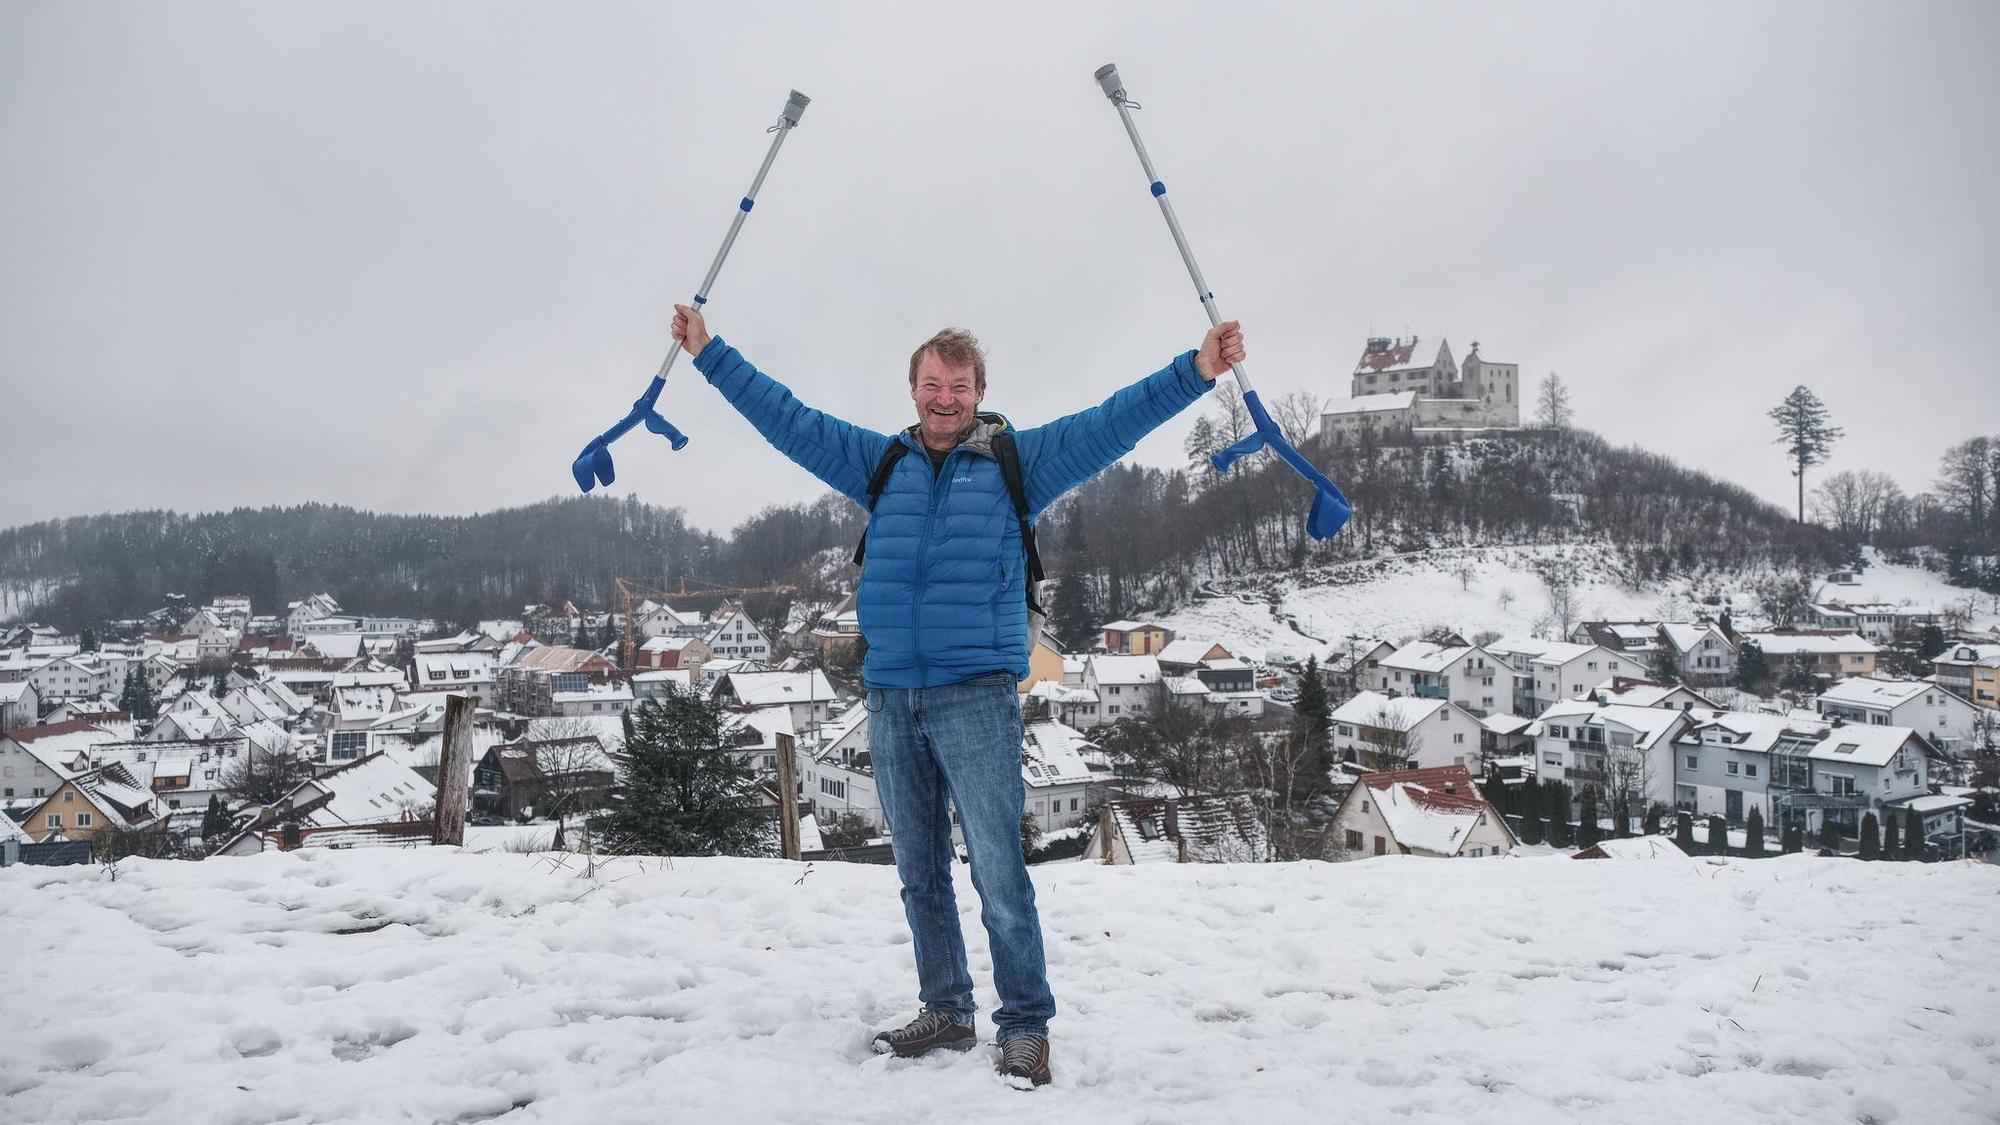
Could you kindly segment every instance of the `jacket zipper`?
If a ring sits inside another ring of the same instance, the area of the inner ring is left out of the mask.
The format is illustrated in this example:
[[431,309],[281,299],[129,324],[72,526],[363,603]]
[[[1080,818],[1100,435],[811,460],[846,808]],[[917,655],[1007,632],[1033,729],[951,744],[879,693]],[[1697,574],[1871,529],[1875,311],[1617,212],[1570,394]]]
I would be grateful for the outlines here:
[[[948,453],[942,466],[934,470],[934,477],[930,491],[930,499],[923,536],[920,542],[917,563],[912,641],[917,650],[917,669],[920,686],[928,679],[923,645],[921,641],[923,608],[927,584],[927,554],[933,538],[936,517],[943,494],[949,487],[953,460],[960,451],[956,447]],[[924,467],[931,467],[928,450],[918,443],[918,452],[924,456]]]

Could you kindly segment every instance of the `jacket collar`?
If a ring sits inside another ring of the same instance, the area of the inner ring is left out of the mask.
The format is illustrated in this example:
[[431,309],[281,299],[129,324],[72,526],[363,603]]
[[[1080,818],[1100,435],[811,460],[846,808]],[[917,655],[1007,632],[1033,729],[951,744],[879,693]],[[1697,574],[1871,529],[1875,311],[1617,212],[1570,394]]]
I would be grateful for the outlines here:
[[[1011,427],[1008,421],[1001,413],[981,412],[976,415],[975,422],[967,436],[960,440],[959,447],[971,453],[991,459],[996,459],[992,446],[994,435]],[[928,452],[918,432],[919,424],[912,424],[902,432],[908,443],[918,452]]]

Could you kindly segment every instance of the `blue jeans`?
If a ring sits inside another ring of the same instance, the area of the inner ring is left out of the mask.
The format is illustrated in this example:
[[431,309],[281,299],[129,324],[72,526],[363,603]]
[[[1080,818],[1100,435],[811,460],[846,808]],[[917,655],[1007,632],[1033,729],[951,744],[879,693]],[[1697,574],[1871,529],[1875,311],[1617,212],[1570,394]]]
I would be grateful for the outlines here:
[[1001,671],[949,686],[915,689],[869,689],[869,745],[873,773],[890,832],[907,920],[910,925],[923,1006],[952,1014],[962,1024],[971,1025],[976,1008],[953,886],[953,848],[947,801],[956,806],[991,951],[995,984],[1002,1005],[994,1017],[999,1042],[1023,1035],[1046,1035],[1055,1006],[1047,983],[1041,927],[1021,845],[1020,822],[1026,798],[1021,766],[1023,728],[1015,677]]

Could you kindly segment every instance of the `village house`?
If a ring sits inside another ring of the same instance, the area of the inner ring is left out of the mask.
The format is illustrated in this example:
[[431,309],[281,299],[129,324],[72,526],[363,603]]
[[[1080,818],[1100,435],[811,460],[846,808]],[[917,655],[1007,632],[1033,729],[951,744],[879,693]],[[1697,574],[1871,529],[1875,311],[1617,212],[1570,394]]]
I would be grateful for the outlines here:
[[1542,714],[1536,746],[1535,772],[1540,779],[1566,781],[1579,796],[1586,787],[1597,790],[1599,812],[1608,816],[1616,799],[1625,798],[1630,816],[1640,816],[1650,804],[1669,805],[1675,794],[1674,737],[1691,723],[1690,712],[1664,707],[1616,703],[1602,704],[1588,698],[1559,701]]
[[21,825],[37,844],[55,838],[88,842],[101,832],[132,828],[147,828],[158,822],[163,809],[152,793],[116,762],[65,778],[43,802],[31,809]]
[[1019,692],[1026,694],[1039,683],[1049,682],[1064,683],[1064,672],[1065,654],[1050,641],[1047,636],[1038,637],[1030,651],[1029,674],[1017,686]]
[[1862,724],[1908,727],[1919,733],[1938,750],[1957,756],[1975,744],[1982,716],[1979,708],[1933,682],[1921,680],[1904,681],[1857,677],[1840,681],[1818,695],[1813,704],[1822,717]]
[[0,683],[0,732],[36,724],[40,711],[40,697],[32,683],[22,680],[10,683]]
[[1093,655],[1086,661],[1083,686],[1096,695],[1101,705],[1097,724],[1117,722],[1122,719],[1143,719],[1157,712],[1165,697],[1162,672],[1157,658],[1149,655]]
[[1218,642],[1188,638],[1176,638],[1155,654],[1163,674],[1170,676],[1180,676],[1193,674],[1197,668],[1210,661],[1234,659],[1234,655],[1225,646]]
[[60,784],[90,768],[89,748],[99,743],[114,741],[116,736],[85,720],[20,728],[0,733],[0,799],[37,799],[47,797]]
[[832,825],[844,815],[861,818],[877,833],[887,829],[873,773],[867,737],[869,714],[864,704],[856,702],[835,719],[821,726],[818,747],[802,746],[797,772],[804,806],[812,808],[822,826]]
[[1511,668],[1514,674],[1514,714],[1538,715],[1560,700],[1580,697],[1592,688],[1611,677],[1644,677],[1644,663],[1598,645],[1543,640],[1536,638],[1504,638],[1486,644],[1485,651]]
[[1774,674],[1781,677],[1789,671],[1834,678],[1872,677],[1876,669],[1877,645],[1856,633],[1795,630],[1779,630],[1766,632],[1747,632],[1740,635],[1741,643],[1756,643],[1765,655]]
[[1502,816],[1485,801],[1466,768],[1456,766],[1363,775],[1342,799],[1331,824],[1348,859],[1394,854],[1439,857],[1481,858],[1508,854],[1519,844]]
[[634,704],[634,693],[630,683],[619,682],[600,684],[585,684],[581,690],[552,692],[550,705],[552,713],[557,716],[585,716],[623,713]]
[[2000,644],[1957,643],[1950,646],[1933,661],[1936,682],[1978,706],[1991,709],[2000,708]]
[[1051,833],[1084,824],[1084,807],[1089,801],[1089,789],[1095,779],[1083,753],[1093,745],[1080,731],[1051,720],[1025,725],[1022,755],[1022,772],[1027,794],[1024,815],[1033,818],[1040,833]]
[[555,713],[553,693],[583,691],[587,685],[608,683],[620,678],[620,671],[614,663],[596,652],[563,646],[544,645],[520,650],[512,662],[498,666],[498,704],[501,709],[525,715],[551,715]]
[[1392,697],[1375,691],[1363,691],[1339,706],[1331,714],[1333,729],[1332,747],[1336,760],[1356,764],[1370,770],[1396,770],[1478,765],[1483,731],[1480,718],[1446,699],[1409,696]]
[[1389,694],[1448,700],[1463,710],[1480,716],[1513,713],[1514,676],[1510,665],[1478,646],[1415,641],[1375,660],[1378,677],[1373,690]]
[[792,729],[804,730],[831,718],[833,708],[839,701],[838,694],[823,672],[816,669],[808,671],[784,672],[734,672],[719,678],[712,688],[712,696],[732,708],[755,709],[777,706],[788,708],[792,718]]
[[1174,630],[1152,623],[1122,619],[1102,625],[1103,647],[1107,653],[1140,656],[1156,655],[1175,639]]
[[1594,687],[1586,696],[1598,703],[1688,711],[1698,708],[1719,710],[1714,701],[1686,686],[1649,680],[1616,677]]
[[[1088,729],[1100,725],[1100,699],[1096,691],[1077,683],[1043,680],[1031,686],[1022,702],[1025,714],[1052,719],[1079,729]],[[1204,686],[1198,694],[1206,698],[1206,690]]]
[[767,661],[771,658],[772,647],[766,635],[751,619],[741,605],[733,602],[726,602],[710,617],[711,629],[703,638],[715,656]]
[[473,698],[479,706],[494,706],[497,702],[497,651],[426,652],[419,650],[412,656],[416,689],[446,690]]
[[712,648],[700,637],[678,636],[662,636],[650,638],[638,646],[634,655],[635,669],[658,670],[680,669],[699,670],[714,654]]
[[237,856],[308,847],[414,846],[429,843],[436,802],[435,786],[407,767],[381,754],[371,754],[299,784],[278,801],[260,810],[250,825],[212,854]]
[[1204,862],[1226,863],[1267,862],[1270,857],[1269,839],[1254,804],[1246,793],[1114,801],[1105,803],[1080,861],[1114,865]]
[[[553,739],[524,740],[494,745],[476,762],[470,800],[473,810],[510,819],[534,813],[549,817],[561,811],[571,816],[601,806],[604,795],[616,781],[616,769],[599,738],[594,733]],[[555,809],[556,803],[566,804],[566,809]]]
[[1660,631],[1665,647],[1682,682],[1693,687],[1720,687],[1732,682],[1737,674],[1736,645],[1716,624],[1709,622],[1686,623],[1668,622],[1661,624]]

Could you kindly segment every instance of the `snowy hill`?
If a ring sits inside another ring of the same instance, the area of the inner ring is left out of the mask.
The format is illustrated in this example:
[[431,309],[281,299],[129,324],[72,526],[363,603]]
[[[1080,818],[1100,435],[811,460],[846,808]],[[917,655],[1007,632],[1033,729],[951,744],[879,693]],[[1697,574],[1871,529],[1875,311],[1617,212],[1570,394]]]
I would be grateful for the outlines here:
[[[1989,942],[2000,921],[2000,867],[1821,860],[1580,862],[1558,857],[1439,861],[1394,857],[1337,865],[1036,868],[1056,1000],[1054,1086],[1018,1093],[991,1074],[991,1051],[909,1062],[872,1055],[869,1036],[914,1008],[914,977],[891,869],[742,860],[619,860],[584,879],[577,858],[426,850],[276,854],[225,861],[0,870],[0,929],[16,962],[0,1033],[0,1093],[9,1122],[137,1121],[908,1122],[937,1119],[1138,1122],[1274,1121],[1989,1122],[2000,1103],[2000,971]],[[990,965],[963,870],[958,888],[982,1004],[991,1012]]]
[[[1740,625],[1755,621],[1756,601],[1751,591],[1761,572],[1630,583],[1608,546],[1574,545],[1445,548],[1316,569],[1299,576],[1227,579],[1213,585],[1217,593],[1165,614],[1137,613],[1189,637],[1239,642],[1257,656],[1295,658],[1343,647],[1348,636],[1401,641],[1442,625],[1470,638],[1484,632],[1526,636],[1548,628],[1549,595],[1534,567],[1538,561],[1563,558],[1574,564],[1579,580],[1574,597],[1577,619],[1690,619],[1698,610],[1718,615],[1723,605],[1731,605]],[[1939,573],[1885,562],[1871,552],[1873,561],[1852,586],[1823,586],[1822,597],[1847,602],[1969,606],[1974,630],[2000,629],[2000,606],[1993,597],[1949,585]]]

